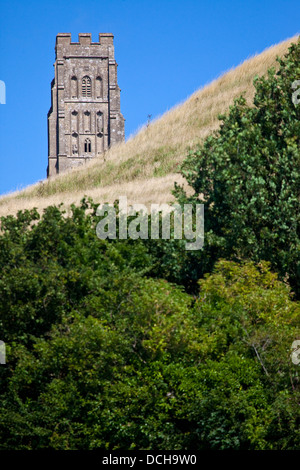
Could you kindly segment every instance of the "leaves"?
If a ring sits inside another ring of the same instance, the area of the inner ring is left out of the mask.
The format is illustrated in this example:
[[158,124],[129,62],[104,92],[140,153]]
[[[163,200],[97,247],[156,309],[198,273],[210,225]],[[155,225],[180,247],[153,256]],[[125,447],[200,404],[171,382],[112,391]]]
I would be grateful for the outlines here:
[[235,259],[246,258],[256,261],[269,260],[273,269],[278,272],[283,280],[286,276],[299,298],[300,243],[299,239],[300,197],[300,106],[295,107],[291,99],[292,91],[291,85],[300,75],[300,41],[291,47],[286,57],[279,61],[280,66],[278,72],[270,70],[267,77],[257,78],[254,82],[256,89],[253,107],[248,107],[243,97],[237,99],[227,114],[220,117],[222,121],[219,131],[215,135],[208,137],[196,151],[189,154],[182,168],[182,174],[195,192],[189,198],[182,189],[175,185],[175,194],[180,203],[196,203],[200,195],[205,205],[205,245],[203,251],[187,260],[191,267],[196,267],[199,278],[212,267],[219,258]]

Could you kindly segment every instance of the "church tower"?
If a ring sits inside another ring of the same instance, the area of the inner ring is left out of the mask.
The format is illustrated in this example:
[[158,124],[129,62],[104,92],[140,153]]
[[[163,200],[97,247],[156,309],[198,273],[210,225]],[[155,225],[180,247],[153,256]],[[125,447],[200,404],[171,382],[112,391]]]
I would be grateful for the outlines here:
[[99,33],[99,42],[91,42],[91,33],[79,33],[79,42],[71,42],[71,33],[59,33],[56,38],[56,59],[54,64],[55,76],[51,84],[51,107],[48,113],[48,162],[47,177],[51,176],[83,164],[87,161],[99,156],[113,144],[124,141],[124,119],[120,111],[120,89],[117,83],[117,65],[114,56],[113,33]]

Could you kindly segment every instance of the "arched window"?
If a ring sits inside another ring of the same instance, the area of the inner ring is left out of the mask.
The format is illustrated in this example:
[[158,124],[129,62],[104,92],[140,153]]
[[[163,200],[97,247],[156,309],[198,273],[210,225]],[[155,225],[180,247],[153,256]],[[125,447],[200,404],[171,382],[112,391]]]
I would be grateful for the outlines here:
[[85,75],[82,79],[82,96],[85,97],[91,97],[91,81],[90,77],[86,76]]
[[85,139],[84,148],[84,152],[86,153],[90,153],[91,151],[91,143],[90,139],[86,138],[88,139]]
[[71,96],[72,98],[76,98],[78,97],[78,93],[77,80],[76,76],[72,76],[71,81]]

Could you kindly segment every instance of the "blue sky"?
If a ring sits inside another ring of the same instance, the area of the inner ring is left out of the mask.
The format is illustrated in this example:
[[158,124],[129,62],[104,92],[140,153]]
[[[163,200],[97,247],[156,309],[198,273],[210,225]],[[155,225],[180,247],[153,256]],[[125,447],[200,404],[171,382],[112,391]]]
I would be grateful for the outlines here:
[[115,55],[118,65],[118,80],[121,90],[121,110],[125,118],[125,129],[126,139],[147,121],[148,114],[155,118],[185,99],[196,90],[257,52],[299,33],[300,17],[300,0],[172,0],[54,0],[48,1],[26,0],[0,0],[0,40],[1,50],[0,79],[6,83],[6,105],[0,105],[0,195],[23,187],[46,178],[47,156],[47,115],[50,105],[50,84],[54,75],[55,41],[57,32],[72,32],[72,41],[77,41],[79,32],[92,32],[92,41],[98,41],[98,32],[112,32],[115,37]]

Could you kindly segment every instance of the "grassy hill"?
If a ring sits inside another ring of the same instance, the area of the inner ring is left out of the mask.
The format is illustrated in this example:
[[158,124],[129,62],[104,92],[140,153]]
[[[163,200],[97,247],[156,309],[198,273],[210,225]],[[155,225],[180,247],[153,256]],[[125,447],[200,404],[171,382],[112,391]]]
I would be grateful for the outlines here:
[[172,201],[171,191],[175,181],[182,182],[182,178],[178,173],[178,168],[189,150],[194,147],[219,126],[218,115],[225,112],[234,99],[244,93],[250,104],[254,93],[253,78],[257,75],[264,75],[269,67],[276,66],[276,57],[286,53],[290,44],[296,41],[295,36],[258,54],[244,62],[236,68],[227,72],[208,85],[198,90],[186,100],[143,128],[124,143],[114,146],[101,157],[80,169],[76,169],[30,186],[23,190],[0,197],[0,215],[15,214],[18,210],[36,208],[41,211],[47,206],[63,202],[66,206],[80,201],[84,195],[91,196],[95,202],[112,202],[119,196],[126,195],[129,203],[137,202],[146,204]]

